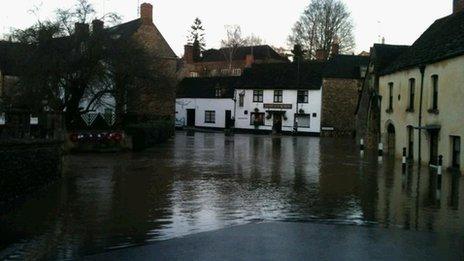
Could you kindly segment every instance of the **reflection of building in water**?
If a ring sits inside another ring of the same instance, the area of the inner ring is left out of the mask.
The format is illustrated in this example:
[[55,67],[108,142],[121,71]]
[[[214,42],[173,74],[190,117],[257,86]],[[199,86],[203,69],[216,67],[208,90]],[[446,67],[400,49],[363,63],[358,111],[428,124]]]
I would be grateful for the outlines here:
[[383,169],[379,169],[377,180],[379,199],[377,203],[377,214],[376,219],[381,223],[385,225],[395,225],[416,230],[425,231],[445,231],[458,234],[464,232],[464,224],[462,220],[464,217],[464,204],[462,198],[464,195],[464,184],[460,181],[461,177],[452,173],[447,172],[442,175],[441,187],[438,177],[434,171],[427,168],[416,169],[416,168],[408,170],[406,174],[402,174],[400,162],[389,161],[384,164]]

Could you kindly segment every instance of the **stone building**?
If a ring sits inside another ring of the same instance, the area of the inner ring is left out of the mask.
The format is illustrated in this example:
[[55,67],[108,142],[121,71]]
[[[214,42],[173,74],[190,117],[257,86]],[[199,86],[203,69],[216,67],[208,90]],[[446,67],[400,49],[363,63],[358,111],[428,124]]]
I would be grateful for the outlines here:
[[362,86],[362,90],[359,96],[356,114],[356,133],[357,140],[363,139],[366,147],[372,149],[377,147],[380,140],[380,107],[379,84],[379,74],[384,69],[409,46],[380,44],[374,44],[370,51],[370,58],[366,76]]
[[437,165],[438,156],[443,155],[443,166],[463,171],[464,156],[461,152],[461,140],[464,135],[464,127],[463,123],[464,107],[461,103],[464,99],[464,0],[455,0],[452,14],[436,21],[419,37],[413,45],[404,52],[382,72],[379,81],[381,100],[381,115],[380,128],[383,142],[390,153],[400,157],[402,153],[403,148],[407,148],[407,152],[410,158],[424,164]]
[[273,63],[282,63],[289,62],[287,58],[279,54],[271,47],[267,45],[255,46],[249,46],[239,47],[235,49],[230,48],[210,49],[203,52],[196,50],[194,46],[186,45],[183,60],[183,77],[207,77],[230,76],[240,76],[245,68],[251,67],[252,64]]
[[143,86],[143,93],[142,91],[132,99],[131,105],[126,113],[141,115],[151,118],[151,117],[175,118],[175,95],[177,72],[178,58],[172,49],[153,22],[153,5],[144,2],[140,7],[140,18],[116,26],[106,30],[116,38],[132,37],[145,46],[148,52],[152,57],[154,65],[159,70],[163,70],[166,77],[172,79],[172,83],[165,86]]
[[324,76],[322,84],[322,117],[321,136],[353,137],[355,133],[355,113],[359,94],[368,65],[369,57],[353,55],[341,55],[337,54],[328,60],[324,72]]

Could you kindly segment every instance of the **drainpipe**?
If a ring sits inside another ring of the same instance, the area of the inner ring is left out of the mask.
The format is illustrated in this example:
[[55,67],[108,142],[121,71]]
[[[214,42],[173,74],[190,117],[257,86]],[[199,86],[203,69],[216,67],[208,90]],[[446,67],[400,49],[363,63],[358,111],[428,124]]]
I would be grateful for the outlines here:
[[419,117],[418,122],[419,120],[418,132],[419,136],[418,145],[418,159],[419,169],[422,164],[421,159],[421,146],[422,136],[421,138],[422,130],[422,120],[423,100],[424,80],[425,69],[426,67],[425,65],[421,65],[419,68],[420,70],[421,76],[421,80],[420,99]]

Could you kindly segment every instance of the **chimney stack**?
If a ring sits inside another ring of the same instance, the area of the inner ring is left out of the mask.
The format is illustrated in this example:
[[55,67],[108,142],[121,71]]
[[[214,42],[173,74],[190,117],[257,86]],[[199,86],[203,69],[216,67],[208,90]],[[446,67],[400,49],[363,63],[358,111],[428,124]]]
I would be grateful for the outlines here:
[[464,0],[453,0],[453,14],[456,13],[460,12],[464,10]]
[[89,25],[85,23],[75,23],[75,35],[80,38],[88,36],[89,32]]
[[143,3],[140,7],[140,14],[142,22],[142,24],[146,25],[150,25],[153,24],[153,7],[151,4],[147,3]]
[[339,41],[337,36],[336,35],[333,39],[331,47],[331,57],[334,57],[339,54],[340,48],[340,46]]
[[247,54],[246,56],[245,63],[245,67],[247,68],[251,68],[255,61],[254,59],[254,55],[250,54]]
[[103,31],[104,27],[104,22],[102,20],[96,19],[92,21],[92,31],[95,33],[99,33]]
[[185,45],[184,48],[184,61],[188,64],[193,64],[194,62],[194,47],[191,45]]
[[327,51],[323,49],[318,49],[316,52],[316,60],[319,61],[323,61],[327,60]]

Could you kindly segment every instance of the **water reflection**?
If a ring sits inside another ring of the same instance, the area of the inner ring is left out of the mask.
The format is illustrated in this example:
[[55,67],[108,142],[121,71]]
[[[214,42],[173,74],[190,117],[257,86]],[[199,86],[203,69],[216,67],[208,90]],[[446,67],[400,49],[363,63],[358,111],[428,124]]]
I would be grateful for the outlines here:
[[229,138],[221,134],[196,133],[193,137],[179,132],[175,140],[145,153],[117,155],[84,155],[70,156],[67,177],[34,198],[30,199],[13,211],[0,215],[0,257],[66,259],[109,249],[134,245],[261,220],[333,222],[355,224],[377,224],[385,227],[394,226],[423,231],[434,231],[445,236],[464,233],[464,205],[463,201],[464,185],[459,174],[444,173],[440,183],[435,172],[426,168],[410,168],[403,174],[400,163],[390,160],[379,163],[376,155],[367,153],[361,158],[355,143],[346,140],[324,139],[304,137],[279,137],[238,135]]

